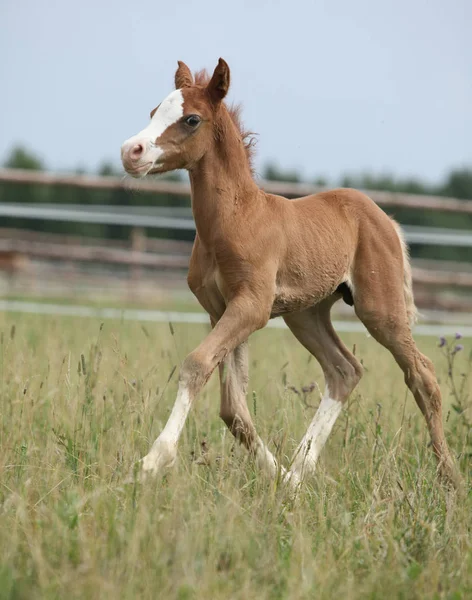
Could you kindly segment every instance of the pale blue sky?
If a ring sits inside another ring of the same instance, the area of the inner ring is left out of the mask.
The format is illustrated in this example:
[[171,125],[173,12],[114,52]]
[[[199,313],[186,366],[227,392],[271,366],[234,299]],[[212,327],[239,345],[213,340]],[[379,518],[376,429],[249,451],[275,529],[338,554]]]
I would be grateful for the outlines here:
[[285,168],[298,168],[306,178],[324,175],[334,181],[344,172],[390,172],[400,176],[415,176],[438,182],[452,166],[472,165],[472,2],[468,0],[382,0],[271,1],[177,0],[173,2],[109,0],[0,0],[0,160],[15,143],[22,143],[42,156],[51,170],[66,170],[80,166],[93,170],[105,159],[118,163],[121,142],[145,126],[150,110],[171,91],[177,59],[184,60],[192,69],[213,68],[221,55],[232,69],[231,99],[243,102],[245,125],[259,133],[257,167],[272,159]]

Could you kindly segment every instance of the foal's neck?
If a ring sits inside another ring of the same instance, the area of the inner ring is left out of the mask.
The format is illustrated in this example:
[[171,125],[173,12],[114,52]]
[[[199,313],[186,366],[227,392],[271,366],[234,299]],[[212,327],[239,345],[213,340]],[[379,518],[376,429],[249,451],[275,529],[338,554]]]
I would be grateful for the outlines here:
[[[205,246],[211,247],[216,239],[229,238],[247,214],[248,207],[255,208],[260,195],[260,191],[253,179],[243,142],[240,135],[232,123],[226,129],[226,134],[224,139],[220,141],[215,141],[211,148],[190,172],[192,208],[198,235]],[[229,115],[224,117],[230,119]]]

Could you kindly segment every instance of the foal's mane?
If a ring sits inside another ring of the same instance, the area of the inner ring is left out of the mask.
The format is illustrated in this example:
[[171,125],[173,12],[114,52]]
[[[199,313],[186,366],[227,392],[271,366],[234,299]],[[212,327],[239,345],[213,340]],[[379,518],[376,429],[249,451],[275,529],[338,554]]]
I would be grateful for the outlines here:
[[[230,117],[241,137],[250,169],[253,171],[253,159],[255,151],[254,148],[256,142],[255,133],[245,129],[241,119],[241,104],[233,104],[229,106],[225,105],[225,106]],[[195,85],[206,88],[211,78],[207,71],[203,69],[194,74]],[[220,123],[221,128],[219,133],[223,138],[224,134],[224,124]]]

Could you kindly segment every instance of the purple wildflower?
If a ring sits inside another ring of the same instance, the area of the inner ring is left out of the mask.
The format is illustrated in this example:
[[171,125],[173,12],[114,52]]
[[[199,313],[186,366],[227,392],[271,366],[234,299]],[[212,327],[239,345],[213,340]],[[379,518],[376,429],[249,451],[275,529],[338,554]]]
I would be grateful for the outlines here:
[[461,333],[457,332],[455,334],[455,339],[458,340],[462,338],[463,337]]
[[440,336],[439,340],[439,344],[438,344],[440,348],[444,347],[446,344],[446,338],[444,336]]
[[459,344],[455,346],[453,352],[454,354],[462,350],[463,350],[464,346],[461,344]]

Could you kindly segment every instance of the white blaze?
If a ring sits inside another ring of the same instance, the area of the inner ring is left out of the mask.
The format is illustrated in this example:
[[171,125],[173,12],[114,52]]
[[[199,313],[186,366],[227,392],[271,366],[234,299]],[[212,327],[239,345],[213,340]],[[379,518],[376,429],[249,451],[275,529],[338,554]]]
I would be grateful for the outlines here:
[[146,138],[153,143],[162,135],[167,128],[178,121],[183,115],[183,105],[184,101],[181,89],[178,89],[171,93],[160,105],[154,114],[149,125],[135,136],[137,138]]
[[177,122],[183,115],[183,108],[184,98],[180,89],[171,93],[160,105],[154,114],[148,126],[141,131],[124,142],[122,146],[122,153],[125,153],[139,144],[143,147],[144,151],[139,158],[138,166],[148,164],[150,169],[153,164],[155,165],[163,152],[162,148],[156,145],[156,141],[166,130],[170,126]]

